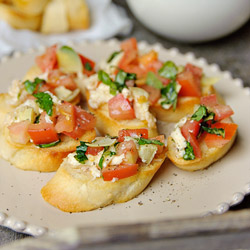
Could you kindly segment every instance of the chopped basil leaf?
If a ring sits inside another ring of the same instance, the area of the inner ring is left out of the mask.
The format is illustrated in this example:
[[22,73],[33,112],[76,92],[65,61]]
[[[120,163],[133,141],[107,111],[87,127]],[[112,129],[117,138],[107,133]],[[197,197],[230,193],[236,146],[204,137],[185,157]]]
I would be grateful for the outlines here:
[[87,148],[88,148],[86,144],[84,143],[86,142],[80,141],[80,146],[77,146],[76,149],[76,155],[74,156],[77,161],[83,164],[86,160],[88,160],[87,156],[86,155]]
[[37,85],[41,85],[38,87],[40,88],[42,84],[45,84],[45,80],[39,78],[35,78],[33,82],[29,80],[26,80],[24,83],[26,91],[30,94],[33,94],[35,91],[37,87]]
[[163,84],[162,83],[153,72],[150,71],[147,73],[146,84],[153,87],[157,89],[161,89],[163,88]]
[[211,128],[204,126],[202,126],[202,129],[207,132],[211,134],[216,134],[214,135],[223,136],[221,137],[225,138],[225,130],[222,128]]
[[107,61],[107,63],[110,63],[116,56],[122,52],[123,51],[115,51],[115,52],[111,54]]
[[52,98],[48,93],[40,92],[36,94],[33,95],[38,99],[36,101],[39,105],[40,108],[44,109],[49,116],[52,116],[53,108],[52,110],[53,106],[53,103]]
[[210,120],[214,121],[215,113],[211,112],[210,111],[207,115],[206,119],[205,117],[204,120],[205,122]]
[[161,90],[161,94],[164,99],[165,97],[165,100],[161,102],[162,107],[165,104],[172,104],[173,106],[173,110],[175,110],[176,109],[177,101],[178,94],[176,89],[177,87],[177,83],[175,81],[171,81],[167,86],[162,89]]
[[109,86],[114,82],[112,80],[107,73],[102,70],[99,70],[98,73],[98,79],[101,81],[105,84]]
[[205,117],[207,116],[207,108],[205,106],[201,105],[192,116],[191,119],[194,120],[199,121]]
[[56,141],[51,143],[45,144],[39,144],[38,146],[41,148],[46,148],[54,146],[58,144],[61,140]]
[[98,164],[101,169],[103,168],[103,162],[106,155],[107,157],[107,151],[109,147],[107,145],[105,148],[104,146],[104,151],[100,159]]
[[170,79],[175,80],[176,78],[177,72],[178,74],[178,69],[176,65],[171,61],[168,61],[164,63],[162,67],[158,72],[160,76]]
[[187,145],[185,149],[185,153],[183,157],[184,160],[194,160],[195,158],[195,157],[194,153],[193,148],[189,142],[187,142]]
[[123,86],[124,85],[126,80],[127,74],[125,71],[120,70],[117,74],[115,80],[115,82],[119,84],[121,86]]
[[86,62],[84,66],[84,67],[87,71],[91,71],[92,69],[92,67],[89,62]]
[[163,146],[165,144],[163,143],[158,140],[152,139],[154,140],[148,139],[147,139],[140,137],[142,138],[133,138],[137,140],[139,145],[152,144]]

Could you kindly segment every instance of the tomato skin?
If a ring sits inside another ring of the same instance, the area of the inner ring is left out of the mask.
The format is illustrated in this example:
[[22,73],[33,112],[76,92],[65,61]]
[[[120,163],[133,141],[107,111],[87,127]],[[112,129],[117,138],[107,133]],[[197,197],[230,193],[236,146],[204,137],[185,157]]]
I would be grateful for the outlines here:
[[102,172],[103,177],[104,181],[112,181],[113,178],[122,179],[130,177],[137,174],[138,168],[138,164],[126,164],[124,163],[117,166],[110,166],[103,169]]
[[31,123],[27,120],[16,123],[12,123],[9,127],[8,125],[9,133],[10,137],[12,141],[16,143],[25,144],[29,141],[30,137],[28,133],[28,128],[30,124]]
[[130,104],[128,100],[121,94],[119,94],[115,96],[108,101],[109,116],[114,119],[121,120],[130,120],[135,118],[135,115],[133,107]]
[[124,137],[126,136],[137,137],[141,137],[147,139],[148,139],[148,129],[144,128],[140,129],[124,129],[119,131],[118,134],[118,140],[119,142],[123,142],[124,141]]
[[150,105],[152,105],[156,104],[159,99],[160,99],[161,95],[161,94],[160,90],[148,85],[144,85],[140,86],[140,87],[149,93],[149,100],[148,98]]
[[117,154],[118,156],[124,154],[125,156],[124,160],[123,158],[123,163],[127,163],[132,164],[136,163],[139,156],[138,153],[135,143],[133,140],[129,140],[131,141],[125,141],[118,144],[117,149]]
[[132,37],[132,38],[126,40],[122,42],[120,46],[123,51],[127,51],[136,50],[137,52],[138,48],[137,46],[137,42],[136,38]]
[[82,109],[80,107],[74,106],[76,113],[76,121],[74,130],[71,132],[64,132],[62,133],[76,140],[77,140],[86,132],[84,131],[90,130],[94,128],[96,123],[96,119],[93,115]]
[[200,103],[200,104],[205,106],[207,107],[211,107],[218,104],[216,95],[214,94],[211,95],[202,97],[201,96]]
[[88,147],[86,153],[87,154],[89,154],[95,156],[105,148],[103,147]]
[[37,124],[30,124],[28,128],[28,133],[32,140],[35,145],[52,143],[53,142],[58,141],[59,139],[58,135],[52,123],[41,123]]
[[195,157],[197,158],[201,158],[202,157],[202,153],[200,148],[198,140],[197,141],[196,136],[193,135],[195,134],[189,133],[188,141],[191,145],[193,149]]
[[185,67],[185,70],[192,72],[197,78],[201,78],[203,73],[203,72],[202,68],[196,66],[190,63],[187,63]]
[[52,45],[54,46],[49,47],[44,54],[39,56],[35,58],[36,63],[43,72],[49,71],[53,69],[57,68],[57,57],[56,55],[57,45]]
[[55,127],[57,133],[66,132],[71,132],[74,130],[76,122],[76,111],[74,105],[71,104],[66,102],[61,103],[63,104],[58,105],[59,117],[58,115],[57,121]]
[[[152,138],[149,139],[154,140],[158,140],[163,143],[165,144],[165,136],[164,135],[160,135]],[[163,152],[164,146],[163,144],[163,146],[159,145],[155,145],[157,146],[157,154],[159,154]]]
[[181,96],[188,96],[197,97],[201,97],[201,89],[200,84],[191,71],[185,71],[178,74],[177,79],[178,83],[182,86],[178,95]]
[[138,58],[139,63],[143,65],[145,67],[146,67],[152,63],[156,61],[158,61],[158,53],[153,50],[151,50],[151,51],[143,55]]
[[[78,54],[80,58],[83,65],[83,73],[87,75],[88,76],[90,76],[94,74],[95,72],[94,67],[95,69],[95,62],[90,59],[86,57],[81,54]],[[88,64],[89,62],[90,67],[91,65],[92,70],[87,70],[85,66],[87,62]]]
[[205,138],[204,140],[206,144],[209,148],[214,147],[220,148],[221,147],[228,143],[232,138],[236,132],[237,130],[238,125],[233,123],[222,123],[218,122],[216,123],[211,125],[211,128],[223,128],[225,131],[225,138],[212,134],[205,132]]

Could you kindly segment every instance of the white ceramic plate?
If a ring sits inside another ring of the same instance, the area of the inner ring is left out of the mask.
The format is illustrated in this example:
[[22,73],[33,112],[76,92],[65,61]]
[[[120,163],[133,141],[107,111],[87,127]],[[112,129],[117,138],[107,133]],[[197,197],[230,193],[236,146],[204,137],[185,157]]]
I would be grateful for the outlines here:
[[[231,105],[235,112],[233,119],[239,125],[238,136],[234,146],[226,156],[206,170],[192,173],[182,171],[175,167],[167,160],[142,194],[127,203],[112,205],[102,209],[83,213],[77,213],[73,214],[62,212],[45,202],[40,195],[40,189],[55,173],[42,173],[23,171],[15,168],[5,161],[0,159],[0,224],[14,230],[34,235],[40,235],[48,230],[51,232],[62,227],[90,225],[94,226],[106,224],[121,224],[146,222],[187,217],[203,216],[212,213],[222,213],[227,211],[230,205],[239,203],[250,190],[250,135],[249,131],[250,123],[250,93],[249,88],[243,88],[241,79],[232,79],[230,72],[221,72],[217,65],[208,65],[204,59],[195,59],[192,53],[182,55],[175,49],[166,50],[159,44],[151,46],[142,41],[139,46],[141,50],[148,50],[153,48],[159,52],[161,60],[172,60],[179,64],[191,62],[202,67],[208,76],[215,76],[221,79],[215,86],[224,97],[227,103]],[[25,73],[33,64],[35,56],[42,51],[30,51],[25,54],[16,53],[10,58],[3,58],[0,67],[0,91],[5,92],[13,78],[22,78]],[[76,50],[97,61],[108,57],[114,50],[119,48],[119,43],[113,39],[107,42],[85,43],[74,46]]]

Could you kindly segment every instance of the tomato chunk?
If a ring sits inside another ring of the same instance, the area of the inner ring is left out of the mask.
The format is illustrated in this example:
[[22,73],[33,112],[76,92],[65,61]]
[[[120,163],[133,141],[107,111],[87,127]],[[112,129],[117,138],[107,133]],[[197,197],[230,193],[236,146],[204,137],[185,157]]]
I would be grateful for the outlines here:
[[63,104],[58,105],[59,117],[58,115],[57,121],[55,127],[57,133],[66,132],[71,132],[74,130],[76,122],[76,111],[74,105],[71,104],[66,102],[61,103]]
[[216,95],[214,94],[211,95],[202,97],[201,96],[200,103],[200,104],[205,106],[208,107],[213,107],[213,106],[218,104]]
[[123,163],[127,163],[132,164],[136,163],[137,160],[139,156],[138,153],[135,143],[133,140],[129,140],[131,141],[125,141],[118,144],[117,149],[117,155],[121,155],[124,154],[125,156],[124,160],[123,158]]
[[83,73],[87,75],[88,76],[89,76],[95,73],[95,69],[94,71],[95,66],[95,62],[88,58],[80,54],[78,54],[80,58],[83,65]]
[[202,68],[196,66],[190,63],[187,63],[185,67],[185,70],[192,72],[197,78],[201,78],[203,73],[203,72]]
[[234,113],[230,106],[226,105],[217,104],[212,107],[212,110],[215,114],[214,120],[218,121],[222,121],[221,120],[229,117],[234,114]]
[[52,45],[54,46],[49,47],[44,54],[37,57],[36,58],[36,63],[43,72],[49,71],[53,69],[57,68],[57,59],[56,55],[57,45]]
[[28,128],[30,124],[31,123],[27,120],[16,123],[12,123],[9,127],[8,125],[9,133],[10,137],[12,141],[16,143],[25,144],[29,141],[30,137],[28,133]]
[[159,99],[160,99],[161,95],[161,94],[160,90],[148,85],[142,85],[141,88],[142,88],[149,93],[149,100],[148,98],[150,105],[152,105],[156,104]]
[[114,119],[121,120],[130,120],[135,118],[135,115],[133,107],[130,104],[128,100],[122,94],[118,94],[109,100],[108,105],[109,112],[109,116]]
[[214,147],[221,147],[228,143],[232,138],[236,132],[238,125],[233,123],[222,123],[218,122],[218,123],[213,124],[212,123],[211,128],[223,128],[225,131],[225,138],[224,138],[221,136],[220,136],[213,134],[206,133],[205,138],[205,140],[204,138],[206,144],[209,148]]
[[195,135],[194,137],[194,134],[190,133],[189,133],[188,141],[191,145],[193,149],[195,157],[197,158],[201,158],[202,157],[202,153],[200,148],[199,143]]
[[138,170],[138,164],[121,164],[117,166],[110,166],[103,169],[102,172],[103,177],[104,181],[112,181],[113,178],[122,179],[127,178],[131,176],[136,175]]
[[140,129],[124,129],[119,131],[118,134],[118,140],[119,142],[123,142],[124,141],[124,137],[126,136],[137,137],[141,137],[147,139],[148,139],[148,129],[144,128]]
[[59,140],[58,134],[57,133],[52,123],[41,123],[37,124],[30,124],[28,128],[28,133],[32,140],[34,144],[38,145],[41,144],[46,144],[54,142]]
[[87,154],[89,154],[95,156],[101,151],[105,148],[103,147],[88,147],[86,153]]
[[[149,139],[154,140],[158,140],[163,143],[165,144],[165,136],[164,135],[160,135],[152,138]],[[157,154],[159,154],[163,152],[164,146],[165,145],[160,146],[162,145],[156,145],[157,147]]]

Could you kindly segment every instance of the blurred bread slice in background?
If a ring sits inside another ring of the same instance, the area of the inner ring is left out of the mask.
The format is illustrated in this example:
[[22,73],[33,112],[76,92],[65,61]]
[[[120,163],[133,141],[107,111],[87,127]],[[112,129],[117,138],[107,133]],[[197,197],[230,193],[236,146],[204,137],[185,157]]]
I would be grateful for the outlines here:
[[53,0],[48,3],[48,4],[45,9],[43,16],[41,28],[41,32],[46,34],[51,33],[63,33],[68,31],[69,30],[69,26],[67,10],[67,6],[65,0]]
[[89,28],[90,24],[90,15],[88,6],[85,0],[0,0],[0,20],[3,20],[10,24],[13,28],[20,29],[29,29],[35,31],[39,31],[45,34],[58,33],[62,33],[67,32],[71,30],[81,29],[85,29]]
[[17,29],[22,29],[39,30],[41,22],[42,16],[43,15],[28,15],[24,14],[17,9],[13,6],[12,5],[8,5],[1,3],[0,4],[0,19],[5,21],[11,25],[13,27]]

